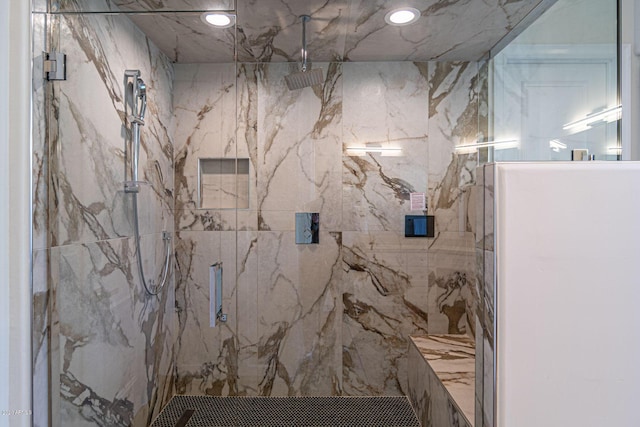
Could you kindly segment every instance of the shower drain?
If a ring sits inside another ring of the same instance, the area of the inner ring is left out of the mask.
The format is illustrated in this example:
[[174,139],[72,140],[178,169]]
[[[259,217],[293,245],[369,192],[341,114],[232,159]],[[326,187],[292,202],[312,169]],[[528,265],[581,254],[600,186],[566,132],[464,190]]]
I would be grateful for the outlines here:
[[226,397],[174,396],[154,422],[151,427],[291,427],[296,426],[335,427],[420,427],[419,423],[407,398],[403,397]]

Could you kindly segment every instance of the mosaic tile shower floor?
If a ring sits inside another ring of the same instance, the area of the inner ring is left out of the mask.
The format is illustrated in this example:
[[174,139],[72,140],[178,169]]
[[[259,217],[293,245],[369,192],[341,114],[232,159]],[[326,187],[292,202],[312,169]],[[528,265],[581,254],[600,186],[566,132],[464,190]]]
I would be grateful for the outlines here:
[[163,410],[154,422],[151,427],[281,427],[306,426],[323,427],[419,427],[420,425],[407,397],[223,397],[175,396]]

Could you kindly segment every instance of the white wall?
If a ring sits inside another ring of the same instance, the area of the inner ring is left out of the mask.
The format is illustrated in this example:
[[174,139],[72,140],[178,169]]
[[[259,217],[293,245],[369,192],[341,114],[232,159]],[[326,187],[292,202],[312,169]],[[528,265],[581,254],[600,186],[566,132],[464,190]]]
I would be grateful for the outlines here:
[[[8,14],[4,11],[7,7],[4,2],[0,11],[0,65],[0,113],[0,207],[0,229],[4,235],[8,229],[8,212],[4,207],[8,205],[8,166],[9,162],[6,153],[8,149],[8,130],[7,126],[8,120],[8,71],[5,65],[8,54],[8,46],[9,42],[6,36],[9,21]],[[9,342],[9,304],[8,279],[7,275],[9,262],[8,255],[8,242],[0,239],[0,271],[2,275],[0,287],[0,331],[0,379],[8,379],[9,368],[8,364]],[[0,410],[4,410],[8,405],[8,387],[3,384],[0,388]],[[0,426],[8,425],[5,417],[0,419]]]
[[0,320],[0,426],[30,426],[31,390],[30,315],[30,125],[30,13],[28,1],[1,0],[0,5],[0,237]]
[[603,426],[634,427],[638,425],[637,402],[640,391],[640,335],[637,328],[640,323],[640,286],[640,162],[557,162],[559,163],[496,164],[495,185],[497,284],[496,312],[497,342],[498,427],[561,427],[570,426],[599,427]]

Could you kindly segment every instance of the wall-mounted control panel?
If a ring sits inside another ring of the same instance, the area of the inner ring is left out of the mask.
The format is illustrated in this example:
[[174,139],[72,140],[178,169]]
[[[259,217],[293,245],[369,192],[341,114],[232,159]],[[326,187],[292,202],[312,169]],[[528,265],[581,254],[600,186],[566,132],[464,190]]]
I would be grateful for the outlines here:
[[405,237],[435,237],[435,223],[434,216],[426,215],[405,215]]

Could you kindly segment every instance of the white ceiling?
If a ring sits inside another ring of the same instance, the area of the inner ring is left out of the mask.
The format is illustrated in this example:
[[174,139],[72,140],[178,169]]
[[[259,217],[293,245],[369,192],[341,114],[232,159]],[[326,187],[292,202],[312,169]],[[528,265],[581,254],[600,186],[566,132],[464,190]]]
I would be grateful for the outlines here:
[[[298,16],[305,14],[311,15],[312,19],[307,26],[310,60],[321,62],[334,60],[355,61],[402,61],[455,60],[474,61],[480,59],[543,0],[142,0],[106,0],[111,9],[152,12],[131,15],[131,19],[147,34],[149,38],[175,62],[187,63],[232,62],[236,56],[240,62],[279,62],[300,60],[302,26]],[[422,16],[414,25],[399,27],[386,25],[384,19],[386,12],[401,6],[412,6],[422,11]],[[222,10],[235,11],[237,15],[237,28],[218,29],[207,26],[199,17],[204,10]]]

